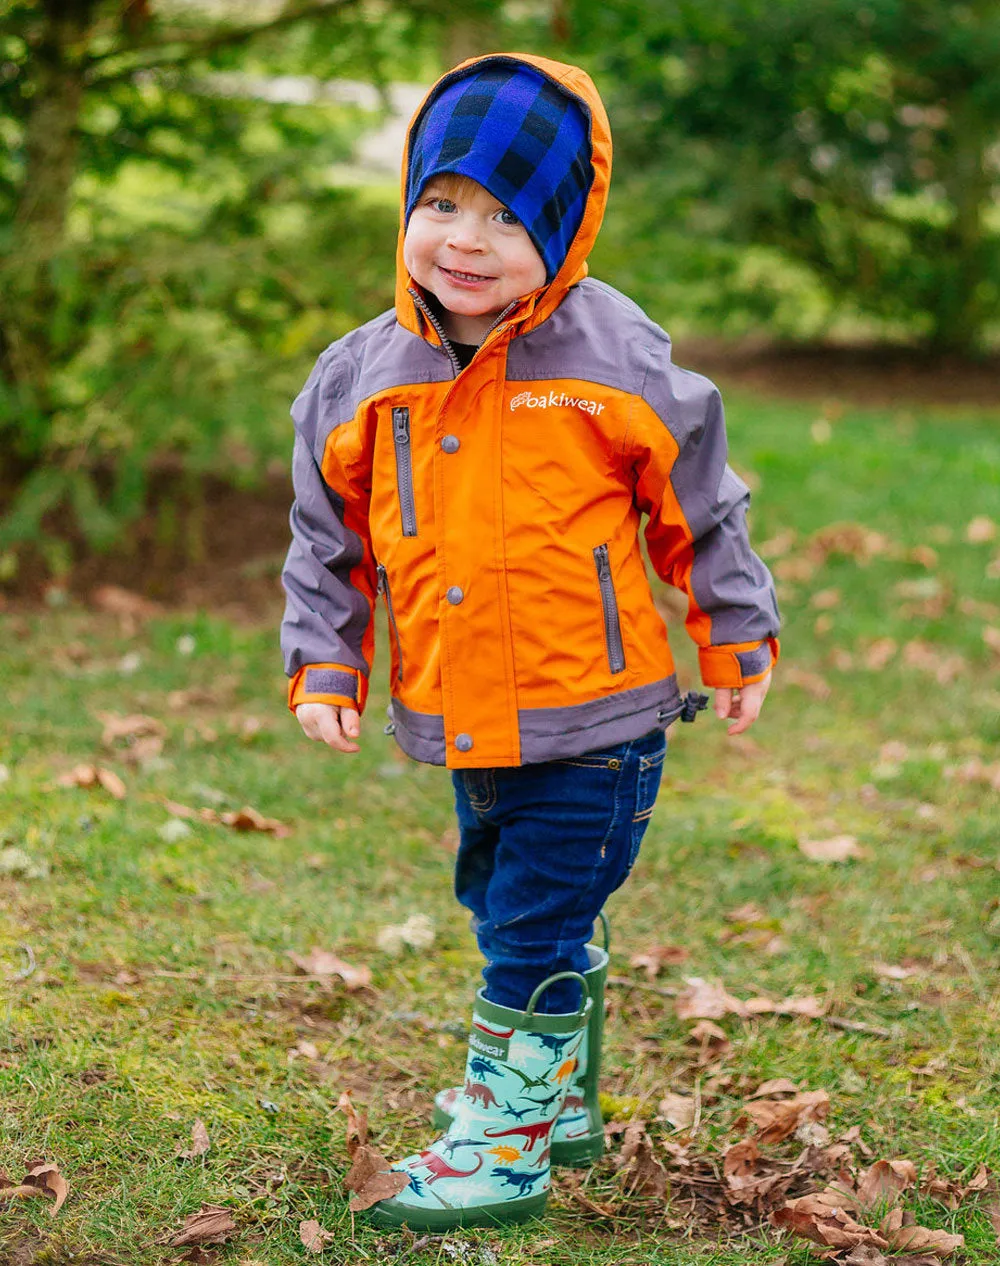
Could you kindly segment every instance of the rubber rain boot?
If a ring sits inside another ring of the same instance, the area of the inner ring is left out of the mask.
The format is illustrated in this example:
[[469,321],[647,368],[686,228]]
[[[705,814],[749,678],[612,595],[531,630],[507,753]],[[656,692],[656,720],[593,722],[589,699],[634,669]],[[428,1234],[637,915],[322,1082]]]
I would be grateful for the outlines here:
[[[453,1116],[446,1132],[426,1149],[399,1162],[392,1169],[409,1175],[409,1185],[396,1196],[378,1203],[367,1212],[381,1226],[406,1225],[414,1231],[439,1231],[455,1227],[522,1222],[543,1214],[549,1191],[551,1134],[578,1065],[592,1006],[585,979],[579,973],[563,972],[551,976],[535,990],[524,1012],[493,1004],[477,993],[469,1039],[464,1086],[454,1102]],[[581,1009],[574,1013],[536,1014],[535,1007],[544,990],[560,979],[576,979],[581,985]]]
[[[590,1013],[587,1036],[578,1053],[578,1066],[551,1137],[551,1165],[583,1168],[602,1156],[605,1146],[603,1120],[599,1103],[599,1085],[604,1019],[604,995],[608,971],[610,930],[607,918],[602,912],[600,918],[604,934],[604,949],[593,943],[585,946],[591,963],[584,975],[593,1005]],[[444,1129],[450,1126],[455,1103],[463,1087],[450,1087],[437,1092],[432,1120],[436,1128]],[[559,1039],[553,1036],[553,1050],[557,1047]]]

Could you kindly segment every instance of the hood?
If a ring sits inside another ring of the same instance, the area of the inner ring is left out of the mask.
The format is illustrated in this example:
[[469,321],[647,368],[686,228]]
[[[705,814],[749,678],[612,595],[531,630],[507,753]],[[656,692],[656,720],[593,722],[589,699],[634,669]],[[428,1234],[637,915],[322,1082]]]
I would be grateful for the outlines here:
[[417,287],[404,264],[403,247],[405,232],[405,195],[413,132],[427,104],[446,85],[465,74],[471,67],[493,62],[524,64],[547,77],[559,89],[575,99],[589,120],[592,164],[594,175],[580,227],[558,272],[550,282],[529,294],[509,318],[509,324],[518,325],[523,333],[544,321],[561,302],[569,288],[587,275],[587,260],[602,222],[607,201],[611,170],[612,146],[609,121],[597,89],[585,71],[571,65],[528,54],[498,53],[471,58],[441,77],[425,96],[408,126],[402,161],[400,221],[396,260],[395,308],[397,319],[403,327],[437,345],[439,337],[419,313],[408,290]]

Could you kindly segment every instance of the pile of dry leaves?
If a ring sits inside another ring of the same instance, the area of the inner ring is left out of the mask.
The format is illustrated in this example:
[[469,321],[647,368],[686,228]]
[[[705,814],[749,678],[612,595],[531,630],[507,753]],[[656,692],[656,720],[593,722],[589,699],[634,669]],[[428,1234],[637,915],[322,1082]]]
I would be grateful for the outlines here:
[[[814,1241],[828,1250],[822,1257],[851,1266],[932,1266],[963,1248],[964,1236],[922,1226],[905,1204],[906,1193],[936,1199],[952,1211],[968,1198],[983,1199],[1000,1241],[1000,1186],[984,1164],[966,1184],[938,1177],[932,1169],[920,1177],[913,1163],[904,1159],[879,1159],[860,1168],[854,1154],[872,1157],[856,1126],[833,1142],[825,1124],[831,1103],[825,1090],[801,1091],[786,1078],[763,1083],[746,1101],[733,1129],[755,1129],[720,1152],[696,1149],[693,1131],[666,1139],[651,1139],[645,1121],[613,1122],[606,1127],[610,1146],[617,1148],[606,1163],[616,1172],[611,1198],[595,1199],[584,1189],[590,1180],[579,1172],[557,1175],[555,1186],[573,1202],[602,1217],[621,1220],[658,1214],[667,1227],[699,1228],[717,1235],[720,1229],[744,1233],[772,1227]],[[666,1096],[658,1120],[683,1116],[683,1096]],[[799,1142],[792,1155],[785,1143]]]

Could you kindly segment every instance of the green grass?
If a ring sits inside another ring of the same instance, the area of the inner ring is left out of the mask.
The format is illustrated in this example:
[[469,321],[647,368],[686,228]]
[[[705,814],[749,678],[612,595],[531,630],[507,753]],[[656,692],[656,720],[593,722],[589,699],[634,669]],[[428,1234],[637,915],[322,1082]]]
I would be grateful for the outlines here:
[[[334,1105],[345,1086],[369,1109],[375,1143],[392,1156],[425,1139],[432,1091],[455,1078],[479,955],[450,893],[451,792],[445,773],[405,761],[382,734],[386,671],[380,665],[358,759],[337,758],[305,741],[286,712],[275,641],[279,604],[255,627],[238,627],[203,613],[165,615],[132,632],[81,607],[5,614],[0,665],[0,846],[18,846],[48,875],[0,877],[0,977],[19,971],[31,946],[37,970],[0,991],[0,1167],[14,1180],[39,1156],[57,1161],[72,1191],[54,1220],[43,1201],[0,1207],[0,1262],[174,1262],[181,1252],[158,1243],[205,1201],[229,1205],[240,1227],[218,1263],[299,1263],[298,1222],[314,1217],[339,1235],[320,1261],[392,1260],[409,1241],[352,1224],[343,1196],[344,1124]],[[793,528],[797,542],[781,558],[785,660],[751,741],[730,742],[712,717],[673,730],[664,787],[633,880],[612,899],[614,975],[634,977],[628,957],[654,944],[683,944],[691,956],[656,982],[675,989],[686,975],[717,979],[738,996],[820,993],[835,1014],[890,1033],[886,1038],[798,1018],[723,1019],[732,1046],[714,1080],[699,1068],[671,998],[643,989],[612,989],[604,1089],[651,1120],[667,1089],[703,1094],[695,1152],[714,1154],[747,1131],[736,1125],[744,1098],[762,1079],[783,1076],[830,1093],[833,1137],[857,1125],[875,1157],[905,1157],[957,1179],[1000,1157],[998,794],[948,773],[972,761],[995,762],[1000,729],[999,661],[982,640],[983,625],[1000,626],[1000,578],[986,573],[1000,543],[968,543],[965,525],[978,514],[1000,521],[1000,415],[846,410],[825,444],[811,438],[816,406],[741,397],[728,407],[735,465],[755,480],[754,539],[759,544]],[[790,1266],[813,1260],[807,1243],[687,1218],[684,1206],[627,1201],[609,1161],[586,1175],[584,1191],[621,1215],[608,1223],[558,1189],[545,1225],[494,1233],[459,1233],[409,1254],[405,1261],[729,1266],[784,1257]],[[165,799],[223,810],[247,804],[294,827],[285,839],[197,822],[183,839],[164,839]],[[100,712],[151,714],[167,726],[163,753],[139,768],[100,746]],[[288,955],[317,945],[374,969],[373,992],[359,994],[294,978]],[[908,1200],[923,1224],[964,1232],[967,1263],[996,1261],[996,1237],[982,1208]],[[835,521],[883,532],[893,547],[866,562],[832,553],[806,574],[809,536]],[[438,937],[432,955],[390,958],[376,948],[377,930],[420,910],[432,916]],[[62,771],[96,760],[125,777],[127,799],[57,785]],[[867,856],[841,867],[807,861],[797,841],[854,834]],[[896,584],[936,576],[950,589],[940,611],[905,615]],[[726,913],[753,901],[779,952],[732,936]],[[914,640],[957,660],[949,683],[903,659]],[[197,1117],[207,1124],[213,1147],[194,1162],[176,1159]],[[890,636],[898,648],[882,672],[864,667],[869,644]],[[690,685],[694,660],[679,628],[673,639]],[[876,963],[915,968],[905,980],[884,979]],[[908,561],[907,551],[930,544],[938,564]],[[301,1040],[316,1044],[320,1059],[288,1058]],[[812,595],[837,588],[837,606],[813,608]]]

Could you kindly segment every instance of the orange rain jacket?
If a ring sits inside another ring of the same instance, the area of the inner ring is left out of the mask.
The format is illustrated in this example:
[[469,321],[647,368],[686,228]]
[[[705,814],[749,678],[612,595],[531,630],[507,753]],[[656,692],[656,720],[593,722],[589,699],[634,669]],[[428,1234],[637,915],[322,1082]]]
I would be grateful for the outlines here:
[[576,98],[590,119],[594,177],[581,226],[555,279],[508,308],[464,370],[403,261],[401,216],[395,306],[324,350],[291,410],[295,423],[293,537],[283,576],[288,602],[282,629],[290,707],[313,701],[364,708],[373,655],[375,602],[381,593],[390,626],[393,731],[403,750],[418,760],[455,768],[521,765],[580,754],[666,726],[683,710],[665,627],[654,605],[638,541],[643,516],[650,560],[658,575],[688,595],[687,629],[698,645],[702,678],[708,687],[737,687],[765,676],[777,655],[778,616],[771,576],[749,546],[745,521],[749,490],[729,468],[720,394],[708,380],[672,365],[669,337],[624,295],[588,276],[587,259],[605,210],[611,165],[610,125],[593,82],[578,68],[537,57],[517,55]]

